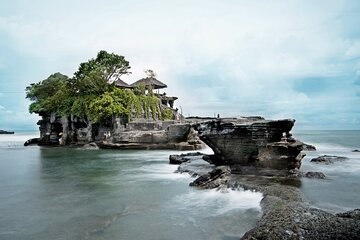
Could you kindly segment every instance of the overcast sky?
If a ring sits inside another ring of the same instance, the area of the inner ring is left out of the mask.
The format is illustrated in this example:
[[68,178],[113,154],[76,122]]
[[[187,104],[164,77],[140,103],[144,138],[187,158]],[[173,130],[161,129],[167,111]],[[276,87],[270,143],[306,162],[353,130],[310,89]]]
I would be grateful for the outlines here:
[[97,52],[102,49],[125,56],[130,62],[133,74],[125,78],[129,84],[144,76],[143,70],[149,68],[156,71],[159,79],[168,85],[167,94],[179,97],[177,105],[185,115],[213,116],[218,113],[222,116],[260,115],[269,118],[296,118],[297,129],[360,129],[360,1],[286,1],[186,0],[76,1],[72,0],[50,1],[1,0],[0,13],[0,129],[36,129],[37,116],[28,114],[29,101],[25,99],[24,89],[28,84],[45,79],[54,72],[61,72],[71,77],[80,63],[96,56]]

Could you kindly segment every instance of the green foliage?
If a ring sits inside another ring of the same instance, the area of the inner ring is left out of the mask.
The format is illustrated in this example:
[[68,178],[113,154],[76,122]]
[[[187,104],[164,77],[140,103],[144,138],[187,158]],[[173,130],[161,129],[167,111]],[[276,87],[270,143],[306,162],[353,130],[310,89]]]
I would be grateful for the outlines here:
[[[135,112],[135,116],[138,118],[140,118],[142,115],[143,111],[143,107],[141,99],[141,95],[136,95],[134,91],[128,90],[128,99],[127,108],[129,112],[130,113]],[[131,118],[131,113],[130,116]]]
[[25,89],[26,91],[26,98],[30,99],[32,101],[42,100],[47,98],[53,94],[53,93],[58,91],[60,88],[64,86],[69,78],[65,75],[62,74],[58,72],[51,75],[46,79],[38,83],[32,84]]
[[151,95],[146,95],[145,99],[146,97],[148,104],[148,105],[151,111],[152,117],[153,119],[160,118],[161,113],[160,106],[160,99],[158,97]]
[[170,120],[174,119],[174,117],[173,110],[169,108],[164,108],[161,113],[162,119],[165,120]]
[[147,76],[151,78],[153,78],[157,77],[157,76],[156,72],[151,69],[147,69],[144,71]]
[[92,101],[95,97],[95,95],[88,95],[86,96],[74,98],[74,100],[71,107],[70,113],[78,117],[85,118],[86,118],[88,114],[91,110],[90,105]]
[[145,84],[141,83],[139,84],[137,84],[133,89],[134,93],[137,95],[145,95],[146,91],[146,87]]
[[34,102],[30,105],[29,109],[30,113],[36,112],[37,113],[54,111],[54,105],[58,105],[58,98],[60,94],[67,94],[66,85],[69,79],[67,76],[60,73],[54,73],[44,80],[40,82],[35,84],[31,84],[30,86],[26,87],[26,98],[27,98]]
[[128,114],[128,111],[126,107],[121,103],[123,99],[121,99],[114,93],[116,92],[105,92],[105,93],[100,96],[101,97],[96,97],[90,104],[89,106],[91,110],[88,114],[91,120],[95,122],[99,122],[108,118],[115,116],[119,116],[123,114]]
[[107,82],[110,80],[115,81],[119,79],[121,75],[130,73],[128,71],[130,68],[129,62],[125,60],[124,56],[122,56],[112,53],[110,54],[103,50],[101,50],[97,55],[96,59],[91,59],[88,61],[80,64],[78,71],[74,73],[74,76],[77,80],[85,78],[90,75],[94,72],[100,73],[102,78]]
[[114,86],[108,83],[104,78],[102,73],[98,71],[91,71],[86,75],[81,78],[73,78],[70,82],[70,86],[74,95],[78,96],[95,95],[100,95],[105,92],[111,90],[115,87]]
[[[70,79],[66,76],[60,73],[56,73],[51,75],[46,79],[36,84],[32,84],[26,88],[26,97],[32,101],[29,107],[30,113],[37,113],[44,114],[57,113],[58,115],[67,116],[73,115],[82,118],[89,119],[95,123],[117,116],[123,115],[141,117],[145,114],[146,119],[151,114],[153,119],[159,118],[163,115],[160,109],[160,99],[153,95],[151,90],[141,85],[133,90],[116,88],[113,84],[109,84],[109,81],[115,81],[123,74],[127,74],[130,68],[129,63],[124,57],[112,53],[110,54],[105,51],[100,51],[96,58],[80,64],[78,71],[74,73],[74,77]],[[148,94],[144,93],[148,90]]]

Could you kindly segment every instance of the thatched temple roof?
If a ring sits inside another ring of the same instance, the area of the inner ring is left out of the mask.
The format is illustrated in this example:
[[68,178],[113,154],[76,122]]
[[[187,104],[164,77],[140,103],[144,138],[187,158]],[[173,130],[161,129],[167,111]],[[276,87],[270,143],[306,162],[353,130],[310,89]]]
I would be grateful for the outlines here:
[[141,79],[140,79],[129,86],[134,87],[138,85],[143,84],[146,86],[147,86],[151,85],[153,89],[160,89],[165,88],[168,86],[165,84],[153,77],[148,77]]
[[132,86],[131,86],[122,80],[119,79],[114,82],[114,83],[116,87],[125,88],[132,88]]

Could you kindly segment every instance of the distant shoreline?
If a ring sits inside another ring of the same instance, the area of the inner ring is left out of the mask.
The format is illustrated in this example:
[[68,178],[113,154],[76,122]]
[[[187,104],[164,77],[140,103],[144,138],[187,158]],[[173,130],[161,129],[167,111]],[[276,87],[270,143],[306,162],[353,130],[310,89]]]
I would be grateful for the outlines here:
[[0,134],[14,134],[15,132],[14,131],[10,131],[0,130]]

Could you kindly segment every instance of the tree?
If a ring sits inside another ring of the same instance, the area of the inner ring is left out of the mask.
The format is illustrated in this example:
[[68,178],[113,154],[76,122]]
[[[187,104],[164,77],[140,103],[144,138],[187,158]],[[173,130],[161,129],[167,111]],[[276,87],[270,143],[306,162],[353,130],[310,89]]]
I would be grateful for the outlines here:
[[52,106],[57,105],[54,101],[59,95],[55,95],[60,92],[66,93],[66,87],[68,83],[69,79],[67,76],[62,74],[58,72],[51,75],[46,79],[38,83],[32,84],[26,88],[26,96],[29,100],[33,101],[29,108],[30,113],[36,113],[49,112],[55,109]]
[[125,60],[124,56],[119,55],[112,53],[111,54],[103,50],[101,50],[97,55],[96,59],[91,59],[88,61],[80,64],[78,71],[74,73],[74,78],[78,80],[90,75],[93,71],[101,73],[103,80],[107,82],[113,82],[119,79],[121,75],[128,74],[130,73],[129,70],[131,68],[128,61]]
[[98,97],[94,98],[91,102],[89,106],[90,106],[91,111],[89,111],[89,116],[91,120],[95,122],[99,122],[115,116],[119,116],[123,114],[128,114],[128,111],[126,107],[126,100],[124,99],[118,98],[120,97],[115,94],[115,92],[105,92],[105,93]]
[[156,72],[150,69],[147,69],[144,71],[147,76],[151,78],[156,78],[157,76]]
[[124,56],[119,55],[101,50],[97,55],[97,57],[89,60],[86,62],[81,63],[78,69],[74,74],[74,76],[71,80],[71,87],[75,95],[87,95],[91,94],[100,95],[107,91],[111,91],[115,86],[108,84],[120,79],[121,74],[122,75],[131,73],[129,71],[130,67],[129,62],[125,60]]
[[[135,90],[123,89],[116,88],[114,84],[109,83],[115,81],[123,74],[128,74],[130,69],[129,62],[122,56],[112,53],[110,54],[105,51],[100,51],[96,58],[88,60],[87,62],[81,63],[78,70],[71,79],[60,73],[56,73],[51,75],[46,79],[36,84],[32,84],[26,88],[26,97],[32,101],[29,109],[30,113],[48,114],[55,113],[62,116],[68,116],[73,115],[82,118],[87,121],[89,119],[94,123],[107,120],[115,116],[128,115],[130,118],[133,113],[139,118],[144,112],[147,118],[151,112],[153,118],[160,117],[161,115],[159,98],[151,94],[145,95],[145,86]],[[154,71],[148,70],[155,76]]]

